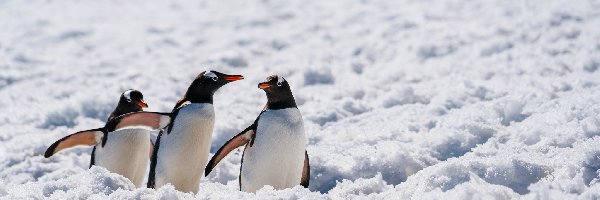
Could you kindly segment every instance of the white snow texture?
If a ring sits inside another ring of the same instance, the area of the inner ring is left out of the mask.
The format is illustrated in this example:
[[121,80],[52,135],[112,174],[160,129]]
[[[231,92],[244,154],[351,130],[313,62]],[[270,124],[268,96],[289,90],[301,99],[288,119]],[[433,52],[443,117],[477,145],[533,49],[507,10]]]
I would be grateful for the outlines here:
[[[600,0],[508,0],[494,1],[472,0],[289,0],[155,1],[127,0],[86,1],[0,0],[0,198],[17,199],[327,199],[600,199]],[[215,96],[216,119],[211,154],[233,136],[253,122],[266,102],[265,94],[256,85],[269,75],[276,74],[287,77],[304,119],[311,170],[310,188],[296,187],[279,191],[266,186],[255,194],[240,192],[238,186],[241,148],[231,153],[202,181],[196,194],[178,192],[170,185],[158,189],[136,188],[126,179],[97,166],[88,170],[90,147],[67,150],[47,159],[42,154],[52,142],[73,132],[102,126],[123,91],[131,88],[141,90],[152,111],[168,112],[198,74],[205,70],[244,75],[246,79],[223,86]]]

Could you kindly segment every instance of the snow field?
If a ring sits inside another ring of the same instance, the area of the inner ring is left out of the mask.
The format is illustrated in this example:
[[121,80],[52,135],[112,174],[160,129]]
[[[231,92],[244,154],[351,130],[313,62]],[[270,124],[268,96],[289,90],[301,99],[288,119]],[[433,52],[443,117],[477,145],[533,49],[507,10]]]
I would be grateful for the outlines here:
[[[0,196],[7,199],[27,198],[40,199],[195,199],[429,199],[595,199],[600,198],[600,15],[600,2],[592,0],[576,1],[463,1],[377,1],[208,1],[190,2],[102,1],[5,1],[0,3],[0,71]],[[169,186],[157,189],[135,188],[127,179],[97,167],[88,170],[90,149],[81,148],[63,152],[49,159],[43,159],[43,152],[54,141],[74,131],[102,126],[122,91],[132,88],[142,91],[152,111],[169,111],[198,72],[211,70],[244,75],[246,79],[225,86],[215,96],[216,120],[212,152],[253,121],[266,101],[264,93],[255,87],[270,74],[280,74],[289,81],[305,121],[312,176],[309,190],[299,187],[278,191],[266,187],[254,194],[239,192],[237,184],[241,151],[229,154],[202,183],[197,194],[180,193]]]

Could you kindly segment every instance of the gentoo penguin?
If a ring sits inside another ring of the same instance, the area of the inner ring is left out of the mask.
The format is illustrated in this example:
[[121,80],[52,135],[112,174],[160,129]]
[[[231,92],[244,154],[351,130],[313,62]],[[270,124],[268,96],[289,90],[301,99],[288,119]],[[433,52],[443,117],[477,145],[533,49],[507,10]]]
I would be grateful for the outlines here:
[[[170,117],[166,114],[156,113],[140,112],[148,105],[144,102],[142,93],[136,90],[127,90],[121,95],[119,103],[109,117],[105,127],[101,128],[78,132],[58,140],[47,149],[45,156],[47,158],[63,149],[79,145],[83,145],[94,146],[91,156],[90,167],[94,165],[103,167],[110,171],[121,175],[127,178],[137,187],[141,186],[145,175],[151,149],[151,144],[148,130],[143,127],[158,128],[163,127],[170,121]],[[143,115],[131,115],[138,112]],[[165,123],[160,127],[160,123]],[[138,128],[137,125],[142,126]]]
[[148,178],[148,188],[158,188],[169,183],[173,185],[178,191],[196,193],[199,188],[199,183],[202,176],[203,169],[206,165],[209,157],[213,129],[215,118],[215,113],[213,105],[213,95],[218,89],[228,83],[243,79],[242,75],[229,75],[213,71],[206,71],[199,74],[191,84],[184,95],[176,104],[173,109],[171,122],[166,129],[160,132],[158,136],[151,160],[150,171]]
[[272,75],[257,86],[266,92],[267,104],[254,123],[224,144],[211,159],[205,169],[205,175],[208,175],[218,162],[230,152],[238,147],[245,145],[239,177],[240,190],[247,192],[254,192],[266,185],[270,185],[277,189],[291,188],[299,184],[305,187],[309,186],[310,173],[309,158],[305,149],[306,145],[305,133],[301,113],[297,107],[288,83],[283,77]]

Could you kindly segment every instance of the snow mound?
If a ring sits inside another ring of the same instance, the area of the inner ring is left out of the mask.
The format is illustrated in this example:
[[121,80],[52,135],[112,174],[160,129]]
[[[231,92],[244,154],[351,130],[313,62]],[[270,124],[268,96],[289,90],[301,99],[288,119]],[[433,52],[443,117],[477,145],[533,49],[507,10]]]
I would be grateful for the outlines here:
[[81,199],[85,198],[100,199],[109,195],[118,190],[131,190],[135,189],[134,185],[127,179],[117,174],[111,173],[105,169],[100,167],[93,167],[89,170],[85,171],[66,177],[56,180],[50,180],[34,182],[29,182],[15,187],[8,190],[8,198],[14,198],[12,199],[22,198],[43,199],[41,198],[64,199]]

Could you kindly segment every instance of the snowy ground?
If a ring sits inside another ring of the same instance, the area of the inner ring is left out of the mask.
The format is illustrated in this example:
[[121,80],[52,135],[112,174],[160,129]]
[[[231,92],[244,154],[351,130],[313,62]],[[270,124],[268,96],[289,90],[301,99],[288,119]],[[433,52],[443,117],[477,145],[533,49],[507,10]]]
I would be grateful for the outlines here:
[[[435,0],[289,1],[253,0],[147,2],[142,0],[75,1],[9,0],[0,2],[0,197],[71,199],[179,198],[332,199],[434,199],[442,197],[456,199],[524,198],[531,199],[600,198],[600,0],[569,1],[515,0],[497,1]],[[266,187],[255,194],[239,192],[237,185],[241,152],[228,156],[209,177],[204,179],[197,194],[180,193],[169,186],[158,189],[135,188],[127,179],[100,168],[87,169],[91,149],[70,150],[46,160],[42,153],[55,140],[77,130],[101,126],[122,92],[130,87],[141,90],[153,111],[169,111],[197,74],[208,69],[244,75],[247,79],[225,86],[215,97],[217,119],[213,140],[212,152],[252,122],[266,101],[264,93],[255,86],[269,74],[283,75],[290,82],[305,121],[312,172],[310,189],[296,188],[278,191]]]

